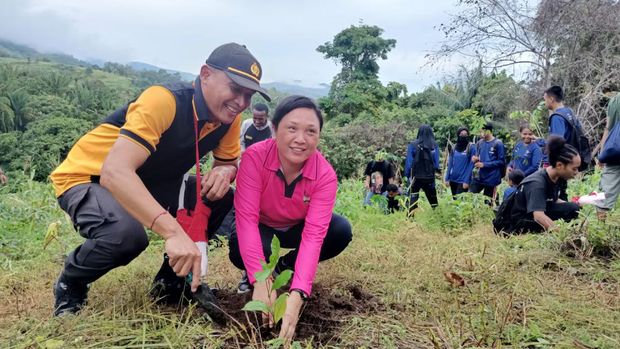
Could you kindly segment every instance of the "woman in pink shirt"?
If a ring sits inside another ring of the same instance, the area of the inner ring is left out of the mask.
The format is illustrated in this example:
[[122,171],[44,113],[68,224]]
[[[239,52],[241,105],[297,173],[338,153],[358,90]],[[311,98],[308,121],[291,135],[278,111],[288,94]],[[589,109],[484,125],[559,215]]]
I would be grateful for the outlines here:
[[337,177],[332,167],[317,149],[323,122],[321,112],[310,98],[299,96],[291,96],[284,99],[276,108],[272,121],[275,131],[275,138],[256,143],[243,154],[236,180],[236,190],[234,202],[236,213],[236,229],[231,230],[229,259],[238,268],[247,271],[239,287],[240,292],[253,290],[253,299],[262,301],[268,304],[276,299],[276,293],[268,294],[267,287],[272,280],[258,283],[253,275],[262,269],[260,262],[268,260],[271,253],[270,244],[274,235],[278,237],[282,247],[294,249],[279,259],[276,272],[288,269],[294,270],[286,311],[283,319],[280,337],[290,340],[293,336],[302,304],[310,295],[318,263],[336,256],[346,248],[352,238],[351,227],[346,219],[333,213],[337,190]]

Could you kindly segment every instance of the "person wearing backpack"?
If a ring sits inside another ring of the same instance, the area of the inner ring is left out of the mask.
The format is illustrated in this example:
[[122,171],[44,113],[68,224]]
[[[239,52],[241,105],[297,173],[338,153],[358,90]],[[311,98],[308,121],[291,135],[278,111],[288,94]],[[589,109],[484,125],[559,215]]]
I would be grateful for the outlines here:
[[410,205],[409,210],[410,214],[417,206],[417,201],[419,197],[419,191],[423,190],[430,204],[434,209],[438,204],[435,182],[435,173],[439,171],[439,149],[435,140],[432,128],[427,125],[421,125],[418,131],[417,138],[408,145],[405,166],[405,176],[408,181],[410,200]]
[[473,167],[473,163],[470,159],[474,154],[474,146],[469,140],[469,130],[465,127],[460,127],[457,131],[457,141],[453,148],[449,150],[448,161],[445,177],[445,184],[450,187],[453,199],[456,199],[456,195],[460,194],[468,190],[471,179]]
[[[580,122],[571,108],[564,106],[563,102],[564,98],[564,92],[560,86],[552,86],[544,92],[543,97],[545,105],[550,112],[549,127],[549,135],[556,135],[562,137],[566,142],[574,147],[580,155],[581,161],[579,171],[586,171],[592,159],[592,150],[588,140],[585,136]],[[563,200],[567,201],[567,188],[562,186],[560,196]]]
[[508,197],[505,203],[498,209],[498,217],[505,216],[508,211],[510,218],[503,228],[496,226],[497,216],[494,222],[494,229],[510,233],[541,232],[545,230],[552,230],[555,226],[554,221],[561,219],[567,221],[577,218],[580,206],[572,202],[567,202],[559,198],[560,187],[561,183],[573,178],[577,175],[581,159],[576,149],[559,136],[549,136],[547,143],[547,152],[549,156],[550,166],[542,169],[527,177],[521,184],[515,193]]
[[[505,176],[506,163],[505,165],[505,148],[503,143],[498,139],[493,136],[493,123],[487,122],[482,128],[482,139],[476,143],[475,152],[471,159],[474,167],[473,171],[472,180],[469,189],[470,192],[477,193],[483,192],[484,195],[494,200],[496,193],[496,187],[501,183],[501,179]],[[492,206],[492,200],[487,200],[488,204]]]
[[514,170],[521,170],[526,177],[535,172],[539,169],[543,157],[543,153],[539,145],[533,141],[533,133],[528,124],[524,124],[518,129],[522,139],[515,147],[513,151],[512,160],[509,164],[507,171],[510,172]]
[[603,168],[600,181],[601,190],[605,193],[606,197],[604,201],[596,203],[597,211],[597,217],[601,220],[605,220],[608,211],[614,207],[620,193],[620,94],[618,94],[610,100],[607,109],[607,123],[600,143],[602,148],[599,160]]

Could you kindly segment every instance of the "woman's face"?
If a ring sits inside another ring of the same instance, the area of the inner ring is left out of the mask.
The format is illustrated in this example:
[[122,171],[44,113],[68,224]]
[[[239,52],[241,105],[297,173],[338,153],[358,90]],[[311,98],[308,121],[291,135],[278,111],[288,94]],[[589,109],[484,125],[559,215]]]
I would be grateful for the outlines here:
[[319,141],[320,131],[320,125],[318,117],[313,109],[306,108],[299,108],[293,110],[284,116],[277,127],[275,136],[279,155],[281,161],[286,162],[290,165],[302,165],[316,150]]
[[520,134],[522,139],[525,144],[530,144],[532,140],[533,136],[533,135],[532,131],[528,128],[523,128]]
[[458,136],[463,137],[468,137],[469,135],[468,131],[464,130],[462,130],[458,135]]

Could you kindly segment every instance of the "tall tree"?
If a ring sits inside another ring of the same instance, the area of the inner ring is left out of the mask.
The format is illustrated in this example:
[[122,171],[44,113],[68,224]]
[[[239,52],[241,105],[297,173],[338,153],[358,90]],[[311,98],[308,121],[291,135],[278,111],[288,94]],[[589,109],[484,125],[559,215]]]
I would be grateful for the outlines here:
[[328,97],[319,102],[325,110],[329,119],[340,114],[347,114],[349,118],[357,116],[360,112],[377,110],[380,103],[387,98],[388,92],[378,79],[379,67],[377,60],[382,59],[387,59],[387,55],[395,46],[396,40],[382,38],[383,30],[376,26],[361,24],[357,26],[353,25],[337,34],[332,42],[328,42],[318,47],[317,51],[323,53],[325,58],[334,60],[342,66],[341,72],[334,77]]

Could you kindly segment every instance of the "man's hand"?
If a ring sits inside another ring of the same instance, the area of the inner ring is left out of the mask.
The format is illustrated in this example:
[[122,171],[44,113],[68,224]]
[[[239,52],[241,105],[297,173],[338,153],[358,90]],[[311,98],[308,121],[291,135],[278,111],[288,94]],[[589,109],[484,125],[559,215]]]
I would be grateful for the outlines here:
[[208,200],[215,201],[221,199],[229,189],[231,181],[235,170],[234,166],[216,166],[202,176],[201,191],[201,196],[206,196]]
[[169,258],[169,263],[176,275],[180,277],[186,277],[190,271],[193,275],[191,285],[192,292],[195,292],[200,284],[201,266],[201,256],[200,251],[194,243],[185,232],[181,231],[166,238],[165,245],[165,249]]
[[479,161],[479,156],[474,155],[473,157],[472,155],[471,161],[475,163]]
[[464,190],[468,190],[469,188],[469,184],[467,183],[463,183],[462,187],[463,187]]
[[477,162],[473,165],[477,168],[479,168],[479,169],[484,167],[484,163],[482,162]]
[[[263,282],[257,281],[253,284],[254,288],[252,296],[252,300],[256,300],[260,301],[269,306],[271,306],[276,302],[277,296],[276,291],[272,289],[271,294],[268,294],[268,290],[272,288],[272,280],[269,278]],[[270,329],[274,326],[274,320],[271,313],[263,313],[262,316],[263,324],[267,323]]]
[[303,300],[298,292],[291,292],[288,297],[287,302],[285,313],[282,319],[282,326],[278,337],[285,341],[285,347],[287,347],[292,341],[294,337],[295,333],[296,326],[298,321],[301,308],[303,304]]

